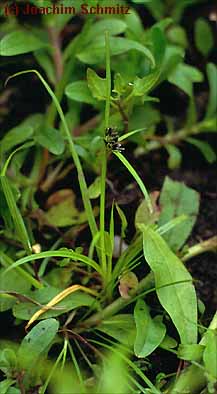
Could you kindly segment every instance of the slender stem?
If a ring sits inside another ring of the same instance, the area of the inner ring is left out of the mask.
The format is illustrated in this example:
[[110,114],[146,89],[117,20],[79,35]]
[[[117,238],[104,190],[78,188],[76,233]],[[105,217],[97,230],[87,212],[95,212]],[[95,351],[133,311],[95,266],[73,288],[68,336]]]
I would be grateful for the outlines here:
[[66,138],[68,142],[69,150],[70,152],[77,170],[79,184],[84,205],[85,210],[87,215],[87,218],[91,232],[93,237],[97,231],[97,227],[93,211],[89,197],[88,189],[79,157],[75,148],[74,143],[71,137],[70,131],[67,124],[65,117],[59,102],[57,98],[48,84],[37,70],[25,70],[25,71],[19,72],[15,74],[11,77],[9,77],[7,81],[13,77],[24,74],[31,73],[35,73],[41,81],[52,99],[55,105],[63,125],[64,130]]
[[[104,280],[105,287],[110,279],[107,274],[107,264],[105,250],[105,235],[104,237],[105,231],[105,196],[106,182],[107,160],[107,156],[106,147],[104,147],[102,152],[101,173],[101,183],[100,206],[100,235],[101,257],[101,261]],[[110,106],[111,84],[111,79],[110,58],[109,35],[108,31],[106,31],[105,34],[106,59],[106,75],[107,93],[105,109],[105,128],[109,127]]]
[[56,79],[58,83],[61,79],[63,74],[63,61],[61,49],[61,41],[59,32],[57,28],[53,26],[49,26],[47,29],[51,44],[52,44],[53,52],[53,59],[56,71]]
[[[127,305],[130,301],[129,299],[125,299],[121,297],[119,297],[105,308],[93,315],[89,318],[84,321],[81,326],[76,328],[75,332],[81,332],[90,327],[95,326],[99,324],[105,319],[112,316]],[[148,290],[154,287],[154,276],[152,272],[150,272],[147,276],[140,281],[137,288],[132,290],[130,294],[132,299],[137,293],[140,293],[144,291],[144,290]]]
[[45,394],[46,391],[53,374],[55,371],[60,361],[64,354],[65,350],[65,342],[64,345],[55,362],[44,384],[41,389],[40,394]]
[[183,256],[182,261],[184,262],[190,259],[191,258],[208,251],[217,250],[217,236],[213,236],[207,240],[201,242],[189,248],[188,252]]

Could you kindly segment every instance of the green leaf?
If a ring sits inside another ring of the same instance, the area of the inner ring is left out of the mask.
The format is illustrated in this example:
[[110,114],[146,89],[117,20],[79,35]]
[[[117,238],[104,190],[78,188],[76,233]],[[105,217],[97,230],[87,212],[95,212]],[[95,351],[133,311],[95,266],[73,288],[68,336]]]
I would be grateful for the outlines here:
[[205,158],[209,163],[212,163],[216,161],[216,154],[212,148],[208,143],[204,141],[200,141],[196,139],[190,137],[186,139],[186,141],[198,148],[201,152]]
[[167,32],[167,36],[168,38],[173,44],[182,46],[183,48],[187,48],[188,44],[188,40],[186,32],[184,28],[178,25],[174,25],[170,27]]
[[119,152],[114,151],[113,153],[114,153],[125,166],[134,178],[139,186],[147,202],[148,207],[151,214],[153,211],[153,209],[151,201],[149,195],[145,186],[142,180],[138,174],[125,157]]
[[195,43],[197,48],[204,56],[208,56],[209,52],[213,48],[214,44],[214,39],[211,27],[206,19],[202,18],[199,18],[195,23],[194,33]]
[[152,214],[151,215],[147,205],[147,201],[143,199],[136,211],[135,218],[135,227],[138,228],[140,224],[143,224],[147,225],[156,221],[156,215]]
[[22,30],[18,30],[10,33],[3,37],[3,38],[0,43],[0,55],[3,56],[12,56],[25,53],[31,52],[37,50],[46,46],[47,44],[42,41],[31,33],[32,32]]
[[179,63],[183,61],[184,57],[184,49],[174,45],[167,45],[165,51],[165,53],[162,66],[161,67],[161,76],[160,80],[162,81],[167,78],[169,78],[170,74],[174,71]]
[[177,345],[177,341],[173,338],[167,335],[166,334],[163,340],[160,345],[160,347],[166,350],[172,349],[176,347]]
[[129,30],[133,37],[138,38],[136,39],[140,40],[144,33],[144,29],[141,18],[134,8],[131,8],[130,13],[130,14],[125,15],[125,21],[127,25],[127,29]]
[[62,189],[56,192],[54,197],[59,201],[51,206],[48,210],[44,215],[45,219],[51,225],[58,227],[62,227],[69,226],[75,224],[79,224],[83,223],[87,220],[86,211],[79,211],[76,206],[75,201],[75,195],[71,189]]
[[196,220],[199,209],[199,197],[198,193],[194,190],[188,187],[184,184],[173,180],[166,176],[160,196],[160,202],[161,212],[158,224],[161,226],[165,224],[171,220],[183,214],[188,215],[188,218],[183,222],[176,226],[176,230],[174,231],[172,230],[167,232],[164,236],[164,238],[171,248],[176,251],[181,248],[187,239],[191,232]]
[[[166,5],[164,1],[160,0],[154,0],[150,1],[146,0],[145,3],[146,7],[148,8],[152,15],[155,19],[159,20],[163,18],[166,10]],[[144,0],[133,0],[134,2],[139,3],[144,3]]]
[[17,381],[10,379],[5,379],[7,380],[2,380],[4,381],[0,382],[0,393],[3,394],[7,394],[8,392],[9,387]]
[[123,343],[131,347],[133,346],[135,334],[135,324],[133,316],[130,314],[119,314],[104,320],[103,321],[97,328],[98,330],[108,335],[117,340],[121,343]]
[[88,86],[86,81],[77,81],[73,82],[66,86],[65,93],[67,97],[75,101],[90,104],[95,104],[95,100],[94,100],[90,90]]
[[[28,302],[23,303],[23,302],[16,303],[13,308],[13,315],[17,318],[23,320],[29,320],[40,308],[41,310],[41,305],[45,305],[53,298],[62,291],[62,289],[53,287],[46,287],[27,294],[39,305]],[[69,295],[63,300],[59,302],[56,306],[42,314],[38,319],[42,319],[54,317],[61,315],[82,306],[86,306],[90,307],[94,306],[95,310],[98,306],[98,302],[90,295],[80,291],[78,291]]]
[[[5,273],[5,269],[1,267],[0,272],[0,290],[3,291],[11,291],[19,293],[25,293],[29,291],[31,287],[31,284],[17,272],[13,271],[9,273]],[[16,298],[8,295],[6,294],[0,293],[0,312],[2,312],[11,309],[12,307],[16,302]]]
[[197,302],[196,293],[193,285],[191,276],[181,261],[169,248],[166,243],[160,235],[149,227],[143,225],[143,249],[145,258],[151,269],[154,273],[156,290],[160,303],[170,316],[179,333],[182,344],[191,344],[197,342]]
[[136,337],[134,345],[134,351],[137,357],[146,357],[152,353],[160,344],[163,340],[165,336],[166,332],[166,328],[162,321],[162,316],[156,316],[153,320],[151,317],[149,312],[149,308],[143,300],[139,299],[136,304],[134,311],[134,317],[136,325]]
[[6,152],[13,149],[16,145],[26,142],[26,140],[30,139],[37,128],[40,127],[43,117],[41,114],[35,114],[30,116],[24,121],[17,126],[5,133],[5,134],[0,143],[0,151],[1,155]]
[[[206,114],[205,119],[210,118],[213,116],[217,117],[216,116],[217,110],[217,67],[216,65],[212,63],[208,63],[207,66],[207,75],[209,83],[209,97]],[[216,124],[216,119],[215,122]]]
[[160,70],[158,68],[148,75],[142,78],[136,77],[133,83],[133,95],[136,96],[143,96],[143,95],[148,93],[156,84],[159,78],[160,74]]
[[155,60],[157,65],[159,66],[161,65],[164,58],[166,46],[166,40],[165,35],[161,29],[155,25],[154,25],[151,30],[151,35],[153,43],[153,51]]
[[[111,56],[119,55],[127,52],[131,50],[135,50],[141,53],[148,58],[150,62],[153,67],[155,66],[155,61],[153,56],[150,50],[146,47],[136,41],[130,40],[120,37],[110,37],[110,50]],[[90,64],[97,64],[103,62],[105,57],[105,41],[104,37],[99,37],[91,44],[81,52],[77,54],[78,59],[82,62]]]
[[94,97],[99,100],[106,100],[107,94],[107,88],[106,79],[99,77],[95,71],[89,68],[87,70],[87,80],[88,86],[93,96]]
[[169,168],[172,169],[178,168],[180,166],[182,159],[182,155],[179,149],[176,146],[169,144],[167,145],[165,145],[165,149],[166,149],[169,155],[168,161],[167,163]]
[[211,376],[213,378],[217,380],[217,334],[216,330],[208,330],[205,337],[206,339],[206,347],[204,351],[203,358],[206,370]]
[[15,387],[13,387],[12,386],[8,389],[7,394],[21,394],[21,393],[20,389],[19,389]]
[[52,153],[56,155],[61,155],[64,151],[65,146],[64,141],[64,139],[60,131],[54,128],[48,126],[44,127],[42,126],[38,131],[35,137],[36,142],[37,142],[42,146],[47,149]]
[[104,19],[97,22],[93,23],[88,32],[86,40],[89,42],[94,41],[97,37],[101,36],[100,35],[104,37],[105,31],[108,31],[110,36],[118,35],[119,34],[123,33],[126,29],[127,25],[126,24],[123,20],[115,18],[107,18],[109,19]]
[[101,274],[101,270],[98,264],[93,260],[84,255],[75,252],[71,250],[66,248],[63,248],[59,250],[55,250],[47,251],[35,254],[21,258],[15,262],[9,267],[6,269],[6,273],[26,263],[31,261],[45,258],[60,257],[72,259],[74,261],[80,261],[87,265],[92,267],[98,272]]
[[28,254],[31,250],[31,246],[27,231],[22,217],[15,200],[11,185],[7,177],[5,176],[0,176],[0,181],[9,210],[14,223],[15,231],[16,229],[17,236],[22,243],[22,244]]
[[22,341],[18,351],[18,357],[20,368],[30,371],[35,368],[37,361],[41,355],[45,354],[52,343],[57,333],[59,327],[59,323],[57,320],[50,318],[52,319],[47,319],[40,322],[26,335]]
[[180,344],[178,350],[178,358],[188,361],[195,361],[199,362],[201,360],[205,346],[198,344],[184,344],[186,345]]
[[125,238],[126,234],[126,231],[128,224],[125,214],[121,208],[119,207],[117,203],[115,203],[115,206],[117,210],[119,217],[121,221],[121,237],[124,238]]
[[196,68],[183,63],[179,63],[169,76],[168,79],[169,82],[174,84],[180,88],[182,90],[188,95],[191,97],[193,94],[193,83],[198,82],[202,82],[203,80],[203,74]]
[[100,177],[96,177],[93,183],[88,187],[88,191],[90,199],[95,199],[99,197],[101,193],[101,179]]

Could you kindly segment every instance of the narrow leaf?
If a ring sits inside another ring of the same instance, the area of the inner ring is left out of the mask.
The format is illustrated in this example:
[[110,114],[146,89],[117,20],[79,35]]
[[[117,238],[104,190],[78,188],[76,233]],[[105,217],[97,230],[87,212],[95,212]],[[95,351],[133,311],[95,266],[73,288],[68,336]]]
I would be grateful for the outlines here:
[[153,211],[153,209],[151,201],[146,188],[143,182],[138,174],[128,161],[120,152],[114,152],[116,151],[112,152],[116,155],[125,166],[134,178],[138,184],[147,202],[150,213],[154,212]]
[[5,198],[7,202],[10,213],[13,220],[17,236],[22,243],[27,253],[31,252],[31,245],[29,239],[23,219],[19,210],[16,203],[8,178],[5,176],[0,176],[0,180],[3,192],[4,192]]
[[[206,119],[216,115],[217,111],[217,67],[216,65],[212,63],[208,63],[207,66],[207,75],[209,83],[209,98],[208,102],[206,115]],[[216,119],[215,121],[215,130],[216,128]]]
[[200,141],[194,138],[190,138],[190,137],[186,139],[186,141],[198,148],[201,152],[205,158],[209,163],[212,163],[216,161],[216,154],[212,148],[208,143],[204,141]]
[[33,322],[37,320],[42,314],[50,309],[61,301],[65,298],[72,293],[76,291],[81,290],[85,292],[93,295],[96,296],[97,294],[95,291],[83,286],[79,285],[73,285],[65,289],[53,298],[50,302],[35,313],[29,321],[25,328],[26,330],[30,327],[29,326],[33,324]]

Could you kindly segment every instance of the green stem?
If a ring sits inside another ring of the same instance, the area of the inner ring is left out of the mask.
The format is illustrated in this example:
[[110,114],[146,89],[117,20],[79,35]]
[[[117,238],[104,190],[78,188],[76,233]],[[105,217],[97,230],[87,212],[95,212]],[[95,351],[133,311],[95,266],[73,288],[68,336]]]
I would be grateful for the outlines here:
[[[82,326],[76,328],[76,332],[81,332],[88,328],[95,326],[96,326],[101,323],[104,319],[108,318],[114,315],[126,306],[130,302],[132,302],[128,299],[125,299],[121,297],[120,297],[110,304],[105,308],[93,315],[82,323]],[[137,288],[132,290],[130,294],[131,295],[131,299],[138,294],[144,291],[144,290],[148,290],[154,287],[154,276],[152,272],[150,272],[147,276],[140,281]]]
[[[106,183],[107,161],[107,156],[106,147],[104,147],[102,154],[101,180],[100,209],[100,236],[101,256],[101,260],[102,268],[104,279],[105,288],[110,279],[107,270],[107,263],[105,251],[105,235],[104,237],[105,231],[105,195]],[[111,84],[111,79],[110,58],[109,35],[109,31],[106,31],[105,34],[106,59],[106,75],[107,93],[105,109],[105,128],[109,127],[110,106]]]
[[207,240],[201,242],[189,248],[188,252],[183,256],[182,261],[184,262],[190,259],[191,258],[208,251],[213,251],[217,250],[217,236],[213,236]]
[[97,231],[97,227],[93,211],[89,197],[88,190],[80,160],[78,155],[73,141],[71,137],[71,134],[69,129],[61,107],[57,98],[53,92],[50,87],[38,71],[34,70],[24,70],[26,71],[19,72],[8,78],[8,80],[16,76],[29,73],[35,73],[41,81],[49,94],[52,98],[57,110],[63,125],[63,128],[65,133],[66,139],[68,142],[69,150],[70,152],[77,170],[79,184],[81,192],[85,210],[87,215],[87,218],[92,235],[93,237]]
[[44,384],[40,390],[40,394],[45,394],[46,391],[53,374],[55,371],[60,361],[64,354],[65,350],[65,342],[64,345],[55,362],[46,380]]

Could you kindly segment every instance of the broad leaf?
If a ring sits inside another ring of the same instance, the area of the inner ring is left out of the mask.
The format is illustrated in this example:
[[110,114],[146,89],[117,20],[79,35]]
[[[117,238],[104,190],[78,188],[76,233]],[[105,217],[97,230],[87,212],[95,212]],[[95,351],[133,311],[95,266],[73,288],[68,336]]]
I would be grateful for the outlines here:
[[[17,272],[15,270],[9,273],[5,273],[5,269],[1,267],[0,272],[0,290],[3,291],[12,291],[24,294],[30,290],[31,284]],[[16,298],[13,297],[6,294],[1,293],[0,296],[0,312],[6,311],[7,310],[11,308],[16,302]]]
[[51,127],[41,127],[37,133],[35,137],[36,142],[37,142],[42,146],[47,149],[52,153],[56,155],[59,155],[63,153],[65,147],[64,140],[64,139],[60,131],[55,129]]
[[168,80],[172,83],[179,87],[182,90],[188,95],[191,97],[193,94],[193,83],[198,82],[202,82],[203,80],[203,74],[196,68],[183,63],[181,63],[177,65],[177,66],[172,72],[169,76]]
[[88,86],[93,96],[94,97],[99,100],[106,100],[107,94],[107,86],[106,79],[99,77],[95,71],[89,68],[88,67],[87,74],[87,78]]
[[68,98],[75,101],[89,104],[93,104],[96,102],[95,101],[88,86],[86,81],[77,81],[73,82],[66,86],[65,93]]
[[208,330],[205,337],[206,337],[206,347],[204,351],[203,358],[206,370],[211,376],[213,378],[217,380],[217,334],[216,330]]
[[35,114],[30,116],[17,126],[5,133],[5,134],[0,143],[0,153],[2,154],[12,149],[17,145],[23,143],[27,140],[31,138],[35,130],[41,125],[42,119],[43,118],[41,114]]
[[[130,40],[120,37],[110,37],[110,50],[111,56],[119,55],[127,52],[131,50],[135,50],[141,53],[149,59],[150,63],[154,66],[155,62],[154,58],[150,50],[146,47],[136,41]],[[99,37],[90,45],[81,52],[77,54],[78,59],[84,63],[93,64],[101,63],[105,57],[105,37]]]
[[133,95],[136,96],[143,96],[143,95],[148,93],[154,86],[158,80],[160,75],[160,71],[158,68],[148,75],[142,78],[136,77],[133,84]]
[[56,320],[51,318],[38,323],[23,339],[18,351],[18,358],[20,366],[23,369],[29,370],[34,369],[37,362],[40,356],[45,354],[47,351],[57,333],[59,326],[59,322]]
[[134,342],[135,332],[135,324],[133,316],[129,314],[119,314],[104,320],[103,321],[97,328],[100,331],[107,334],[108,335],[122,343],[126,344],[130,347],[132,347]]
[[6,379],[0,382],[0,393],[3,394],[7,394],[8,392],[9,387],[17,381],[10,379]]
[[179,216],[184,214],[188,216],[188,219],[176,226],[176,231],[171,230],[167,232],[164,236],[164,238],[171,248],[176,251],[181,248],[187,239],[191,232],[196,220],[199,209],[199,196],[197,192],[192,189],[188,187],[183,183],[172,180],[166,176],[160,196],[160,202],[161,212],[159,220],[159,227],[165,224],[171,220]]
[[146,226],[143,226],[143,249],[145,258],[154,274],[157,295],[161,304],[170,316],[179,333],[182,344],[191,344],[197,342],[197,302],[196,293],[193,285],[191,276],[179,258],[171,251],[162,237],[157,232]]
[[79,211],[76,206],[75,201],[75,195],[72,190],[68,189],[61,189],[53,194],[48,200],[50,208],[45,212],[44,217],[49,224],[55,226],[60,227],[71,226],[69,225],[84,223],[87,217],[85,211]]
[[163,340],[165,336],[166,332],[166,328],[162,321],[162,316],[156,316],[153,320],[150,315],[148,305],[141,299],[137,301],[134,311],[134,317],[136,325],[136,337],[134,345],[134,351],[137,357],[146,357],[154,351],[160,344]]
[[37,37],[28,31],[20,30],[17,31],[14,31],[4,36],[0,43],[0,55],[3,56],[12,56],[25,53],[34,51],[42,48],[47,45]]
[[200,361],[202,357],[204,349],[204,346],[199,344],[187,344],[185,345],[180,345],[178,349],[178,357],[181,359],[189,361]]
[[93,23],[91,27],[90,27],[86,38],[87,42],[94,41],[97,37],[101,36],[100,35],[104,37],[105,31],[108,31],[111,37],[112,36],[117,35],[123,33],[126,29],[127,25],[126,24],[123,20],[115,18],[110,18],[106,19],[100,20],[97,22]]
[[[28,320],[40,309],[42,305],[46,305],[49,301],[60,293],[62,289],[51,287],[41,289],[28,294],[36,303],[16,303],[13,308],[13,315],[17,318],[23,320]],[[56,306],[44,313],[38,319],[43,319],[58,316],[76,308],[83,306],[94,306],[95,309],[98,305],[96,301],[93,297],[85,293],[78,291],[69,295],[63,300],[59,302]]]
[[208,56],[208,55],[214,44],[214,39],[211,27],[208,21],[207,21],[203,18],[199,18],[195,23],[195,28],[194,32],[195,42],[197,48],[204,56]]
[[101,179],[100,177],[96,177],[94,181],[88,188],[89,198],[91,199],[95,199],[99,197],[101,193]]

